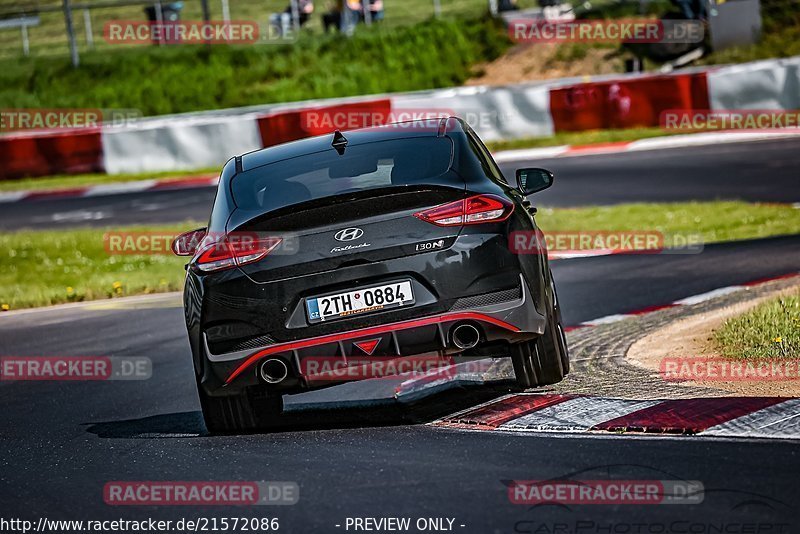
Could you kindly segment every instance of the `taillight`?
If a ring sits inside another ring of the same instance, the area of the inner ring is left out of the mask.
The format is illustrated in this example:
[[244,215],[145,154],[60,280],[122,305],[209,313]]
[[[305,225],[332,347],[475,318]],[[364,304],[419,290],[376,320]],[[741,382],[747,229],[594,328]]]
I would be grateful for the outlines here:
[[281,238],[274,237],[262,238],[249,236],[243,237],[226,236],[215,242],[211,241],[201,243],[193,262],[194,266],[203,272],[209,272],[221,270],[256,262],[264,258],[282,242]]
[[510,201],[494,195],[477,195],[465,199],[444,204],[414,214],[417,218],[439,226],[458,226],[464,224],[478,224],[490,222],[498,222],[506,220],[512,214],[514,206]]

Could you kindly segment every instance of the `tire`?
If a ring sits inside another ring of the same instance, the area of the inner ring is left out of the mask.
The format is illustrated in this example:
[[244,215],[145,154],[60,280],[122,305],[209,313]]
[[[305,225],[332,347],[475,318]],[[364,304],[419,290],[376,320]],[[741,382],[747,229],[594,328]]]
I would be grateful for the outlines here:
[[512,361],[518,386],[523,389],[549,385],[560,382],[569,371],[569,356],[557,297],[554,290],[554,304],[547,316],[547,322],[544,334],[535,340],[512,345],[511,350]]
[[[557,339],[559,351],[561,355],[562,368],[565,376],[570,372],[570,363],[569,352],[562,320],[560,304],[558,299],[556,287],[554,281],[552,286],[554,298],[554,312],[558,335]],[[550,279],[553,280],[551,272],[550,274]]]
[[282,397],[278,395],[261,394],[257,396],[246,391],[236,396],[213,397],[208,395],[201,386],[198,390],[204,420],[209,433],[216,434],[246,432],[262,429],[282,411]]

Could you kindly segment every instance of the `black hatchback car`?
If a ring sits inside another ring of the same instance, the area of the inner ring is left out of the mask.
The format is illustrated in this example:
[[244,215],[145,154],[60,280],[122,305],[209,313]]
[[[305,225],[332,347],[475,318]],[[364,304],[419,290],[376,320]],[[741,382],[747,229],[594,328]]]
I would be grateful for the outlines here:
[[506,180],[481,140],[462,119],[446,118],[368,128],[306,139],[248,153],[231,159],[223,168],[208,227],[180,235],[172,245],[176,254],[190,256],[184,294],[185,314],[203,414],[210,432],[229,432],[259,428],[282,410],[282,396],[328,385],[332,382],[310,372],[309,361],[363,362],[365,358],[395,361],[421,355],[511,356],[518,386],[525,388],[560,382],[570,367],[556,291],[545,252],[520,254],[509,241],[513,233],[537,234],[534,212],[525,196],[551,186],[554,175],[543,169],[518,169],[515,185]]

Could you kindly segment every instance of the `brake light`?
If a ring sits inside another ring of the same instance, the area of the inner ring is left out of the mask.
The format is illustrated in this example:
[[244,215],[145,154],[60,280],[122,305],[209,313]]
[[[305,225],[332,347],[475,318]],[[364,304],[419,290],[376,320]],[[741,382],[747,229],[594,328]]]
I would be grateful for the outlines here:
[[506,220],[512,214],[514,206],[510,201],[494,195],[477,195],[465,199],[444,204],[414,214],[417,218],[439,226],[456,226],[464,224],[478,224],[490,222],[500,222]]
[[260,238],[253,236],[226,236],[217,241],[202,242],[193,261],[194,266],[200,270],[206,272],[217,271],[256,262],[264,258],[282,242],[281,238],[274,237]]

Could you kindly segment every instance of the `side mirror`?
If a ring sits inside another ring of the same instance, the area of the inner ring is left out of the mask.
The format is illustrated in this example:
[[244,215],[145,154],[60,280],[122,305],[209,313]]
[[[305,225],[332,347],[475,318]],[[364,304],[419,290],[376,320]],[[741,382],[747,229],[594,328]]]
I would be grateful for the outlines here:
[[197,248],[207,233],[207,228],[199,228],[181,234],[174,239],[171,245],[172,252],[178,256],[193,256]]
[[540,168],[526,168],[524,169],[517,169],[516,174],[517,186],[520,192],[524,195],[529,195],[547,189],[553,184],[554,176],[552,172],[548,170]]

